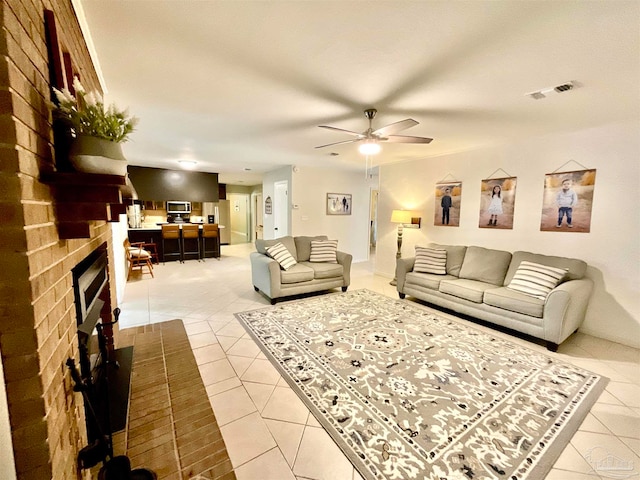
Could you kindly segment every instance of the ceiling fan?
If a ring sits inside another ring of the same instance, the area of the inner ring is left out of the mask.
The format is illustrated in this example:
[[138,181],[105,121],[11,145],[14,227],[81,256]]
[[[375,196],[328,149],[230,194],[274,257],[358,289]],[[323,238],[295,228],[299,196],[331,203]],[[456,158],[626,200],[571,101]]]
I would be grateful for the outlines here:
[[406,143],[418,143],[427,144],[434,140],[431,138],[401,135],[396,135],[396,133],[414,126],[420,123],[412,119],[407,119],[393,123],[375,130],[372,127],[372,121],[377,113],[376,109],[371,108],[363,111],[369,121],[369,128],[365,131],[361,133],[330,126],[320,125],[319,127],[349,134],[357,138],[349,140],[341,141],[315,147],[316,148],[322,148],[335,145],[358,142],[363,142],[359,148],[360,152],[367,155],[378,153],[380,150],[379,142]]

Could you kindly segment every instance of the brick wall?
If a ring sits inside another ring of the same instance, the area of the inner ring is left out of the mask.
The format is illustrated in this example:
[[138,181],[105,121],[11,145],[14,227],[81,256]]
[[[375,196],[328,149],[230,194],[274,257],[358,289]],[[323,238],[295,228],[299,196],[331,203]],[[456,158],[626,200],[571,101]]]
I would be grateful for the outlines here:
[[[71,268],[104,242],[108,242],[108,254],[113,258],[110,226],[104,222],[93,222],[90,239],[60,240],[57,234],[53,201],[49,187],[38,181],[39,173],[54,166],[51,126],[49,72],[44,16],[45,8],[54,11],[60,45],[69,53],[85,87],[99,90],[99,84],[70,0],[3,0],[0,4],[0,163],[0,317],[0,353],[4,371],[16,470],[18,479],[69,479],[82,477],[76,466],[77,452],[87,443],[82,396],[72,391],[72,383],[65,366],[66,357],[77,357],[76,323]],[[111,298],[115,300],[113,281]]]

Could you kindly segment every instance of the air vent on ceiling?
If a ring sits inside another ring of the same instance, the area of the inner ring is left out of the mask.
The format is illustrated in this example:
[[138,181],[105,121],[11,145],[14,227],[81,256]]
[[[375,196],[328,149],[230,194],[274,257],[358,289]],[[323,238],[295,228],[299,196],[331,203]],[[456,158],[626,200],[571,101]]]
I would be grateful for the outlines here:
[[549,93],[561,93],[572,90],[576,84],[571,81],[553,87],[549,87],[541,90],[532,92],[525,94],[525,96],[528,96],[536,100],[542,99],[546,97]]

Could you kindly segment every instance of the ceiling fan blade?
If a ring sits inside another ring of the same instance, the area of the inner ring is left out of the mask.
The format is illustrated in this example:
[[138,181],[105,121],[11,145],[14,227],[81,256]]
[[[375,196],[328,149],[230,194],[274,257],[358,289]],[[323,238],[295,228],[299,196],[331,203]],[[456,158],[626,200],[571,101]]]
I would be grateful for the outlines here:
[[433,139],[431,138],[411,136],[396,135],[390,135],[381,141],[384,141],[394,143],[419,143],[426,144],[430,143]]
[[410,118],[404,120],[387,125],[378,129],[373,132],[372,131],[373,135],[384,137],[390,135],[392,135],[398,132],[409,128],[414,126],[420,123]]
[[322,148],[330,146],[339,145],[341,144],[352,143],[360,141],[360,139],[352,139],[354,140],[349,140],[332,143],[315,147],[316,149],[318,148]]
[[321,128],[323,128],[337,131],[351,135],[362,137],[363,137],[362,133],[355,132],[335,127],[323,125],[318,126]]

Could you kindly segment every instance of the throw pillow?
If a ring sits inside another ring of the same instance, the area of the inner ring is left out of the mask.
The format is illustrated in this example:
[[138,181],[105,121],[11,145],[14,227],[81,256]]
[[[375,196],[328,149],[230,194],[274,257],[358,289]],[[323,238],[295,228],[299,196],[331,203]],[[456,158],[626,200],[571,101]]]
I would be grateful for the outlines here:
[[272,258],[278,262],[283,270],[287,270],[293,266],[297,263],[288,250],[282,243],[278,243],[266,249],[267,254]]
[[414,272],[427,273],[442,275],[447,274],[446,269],[447,251],[443,249],[436,249],[417,246],[415,248],[416,253],[414,266],[413,269]]
[[150,253],[147,251],[139,247],[128,247],[128,250],[133,257],[143,258],[150,257]]
[[540,299],[545,300],[548,295],[561,281],[566,274],[567,270],[526,261],[522,261],[507,288]]
[[337,263],[337,248],[338,240],[312,240],[311,245],[310,262],[319,263],[321,262],[326,263]]

